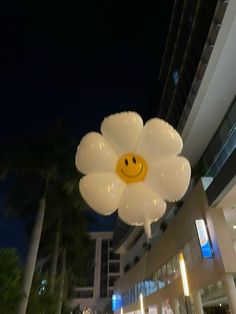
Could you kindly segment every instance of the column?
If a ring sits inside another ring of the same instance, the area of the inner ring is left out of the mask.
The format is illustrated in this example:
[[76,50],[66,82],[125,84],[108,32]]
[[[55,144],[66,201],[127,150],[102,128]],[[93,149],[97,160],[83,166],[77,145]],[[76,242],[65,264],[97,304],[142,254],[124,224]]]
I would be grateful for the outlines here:
[[96,241],[95,258],[95,262],[94,279],[94,298],[98,299],[99,297],[100,299],[100,290],[101,272],[101,256],[102,242],[101,238],[97,238]]
[[223,283],[225,292],[227,297],[230,309],[232,314],[236,314],[236,289],[233,277],[231,274],[224,274],[222,278]]
[[190,296],[185,296],[184,299],[185,297],[185,302],[186,310],[187,314],[192,314],[192,305]]
[[175,297],[172,301],[172,309],[175,314],[180,314],[179,303],[178,299],[176,298]]
[[200,293],[200,290],[195,291],[192,295],[193,299],[193,304],[194,310],[196,314],[204,314],[203,310],[202,301]]
[[161,303],[160,301],[158,304],[157,302],[157,312],[158,314],[162,314],[162,310]]

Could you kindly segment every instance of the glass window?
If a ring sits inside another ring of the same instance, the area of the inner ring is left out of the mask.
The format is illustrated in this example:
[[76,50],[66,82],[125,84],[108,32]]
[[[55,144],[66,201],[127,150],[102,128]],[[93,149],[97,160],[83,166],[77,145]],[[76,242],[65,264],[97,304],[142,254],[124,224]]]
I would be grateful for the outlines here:
[[119,260],[119,254],[114,253],[114,251],[110,251],[109,254],[109,259],[112,260]]
[[189,265],[190,268],[192,265],[192,259],[191,252],[190,243],[189,243],[185,244],[185,245],[183,249],[183,251],[185,262],[185,263]]
[[109,240],[109,248],[113,248],[113,240],[111,240],[113,239]]
[[214,178],[230,156],[236,145],[235,137],[236,137],[235,125],[236,117],[236,104],[235,99],[229,109],[220,125],[217,130],[208,146],[201,159],[203,165],[201,169],[205,171],[205,176]]
[[118,276],[109,276],[109,287],[113,287],[114,286],[114,282],[120,277]]
[[176,85],[177,85],[179,78],[179,71],[176,70],[172,72],[172,78],[175,86]]
[[149,280],[144,280],[143,283],[144,287],[144,291],[143,295],[146,296],[148,296],[150,293],[150,284]]
[[148,295],[147,294],[147,292],[146,287],[147,289],[145,281],[143,281],[140,283],[139,290],[139,296],[142,292],[143,297],[144,296]]
[[164,282],[166,286],[167,283],[167,267],[165,263],[162,267],[162,279]]
[[135,285],[134,288],[135,294],[135,298],[134,296],[135,299],[135,303],[137,301],[139,293],[138,295],[138,285]]
[[101,265],[101,274],[100,291],[100,297],[107,297],[108,293],[107,294],[108,282],[108,277],[107,279],[108,271],[108,240],[102,240],[102,248]]
[[88,250],[88,257],[85,270],[84,272],[80,278],[78,284],[79,287],[93,287],[94,285],[94,272],[95,266],[94,259],[95,261],[95,256],[96,240],[91,240],[89,241]]
[[135,291],[134,287],[132,288],[131,289],[131,302],[134,303],[135,301]]
[[172,264],[173,274],[173,278],[176,279],[180,274],[179,265],[178,256],[179,255],[175,254],[172,259]]
[[110,263],[109,266],[109,272],[112,273],[119,273],[120,269],[120,265],[119,262],[112,262],[114,263]]
[[222,281],[218,281],[216,284],[218,288],[219,289],[223,289],[223,282]]
[[137,290],[138,295],[139,297],[140,293],[142,293],[142,283],[138,283],[137,286]]
[[158,284],[160,290],[162,288],[165,287],[165,283],[162,276],[162,271],[160,268],[158,271]]
[[158,283],[158,276],[157,272],[155,272],[152,277],[152,281],[155,285],[155,290],[156,292],[159,288]]
[[167,283],[168,285],[171,281],[172,283],[173,277],[172,263],[170,259],[167,263],[166,267],[167,277]]
[[149,294],[151,294],[157,291],[157,283],[155,279],[156,278],[151,277],[153,278],[148,279],[149,283]]

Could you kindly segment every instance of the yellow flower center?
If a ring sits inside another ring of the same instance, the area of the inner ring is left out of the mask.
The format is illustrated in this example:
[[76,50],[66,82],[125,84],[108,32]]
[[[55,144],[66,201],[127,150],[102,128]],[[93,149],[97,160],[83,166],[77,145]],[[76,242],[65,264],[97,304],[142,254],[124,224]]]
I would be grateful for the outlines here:
[[116,167],[116,172],[120,178],[128,184],[144,180],[148,169],[146,161],[140,156],[132,153],[128,153],[124,155],[118,160]]

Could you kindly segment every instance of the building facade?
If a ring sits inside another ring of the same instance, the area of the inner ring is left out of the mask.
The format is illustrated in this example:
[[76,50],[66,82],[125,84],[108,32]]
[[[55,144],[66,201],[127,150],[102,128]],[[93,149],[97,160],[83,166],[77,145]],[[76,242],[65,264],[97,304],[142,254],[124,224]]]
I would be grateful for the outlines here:
[[[189,159],[192,167],[192,179],[188,190],[184,198],[176,204],[168,204],[166,214],[157,222],[152,225],[152,238],[148,241],[141,227],[135,228],[119,223],[114,233],[114,247],[121,255],[121,276],[115,284],[115,292],[122,306],[116,309],[116,313],[142,313],[146,312],[173,313],[236,313],[236,290],[235,286],[236,264],[236,153],[236,31],[236,1],[179,1],[175,0],[170,27],[159,78],[162,86],[162,95],[158,115],[173,125],[181,134],[184,144],[183,155]],[[190,296],[190,304],[186,304],[180,273],[179,253],[183,253],[186,265]],[[205,256],[203,250],[202,230],[197,229],[199,221],[206,227],[204,235],[208,235],[209,255]]]
[[113,232],[90,232],[91,246],[90,244],[89,255],[88,268],[85,274],[84,279],[80,287],[75,287],[75,296],[72,307],[79,306],[81,311],[86,308],[91,309],[93,313],[111,313],[111,299],[114,289],[114,283],[118,278],[120,274],[120,265],[119,254],[116,254],[113,249]]

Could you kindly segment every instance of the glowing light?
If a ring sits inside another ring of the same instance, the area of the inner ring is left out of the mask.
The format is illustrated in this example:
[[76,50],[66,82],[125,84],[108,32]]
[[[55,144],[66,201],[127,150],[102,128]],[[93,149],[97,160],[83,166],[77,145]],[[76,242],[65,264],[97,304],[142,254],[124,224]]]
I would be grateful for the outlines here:
[[235,230],[236,229],[236,225],[233,225],[233,229]]
[[120,312],[120,314],[123,314],[123,307],[121,307]]
[[183,286],[184,296],[189,296],[190,294],[189,295],[189,290],[187,276],[185,263],[183,253],[179,253],[179,261],[181,274],[182,282]]
[[211,258],[213,257],[213,253],[208,234],[206,226],[204,219],[196,219],[195,222],[197,230],[200,247],[203,259],[204,258]]
[[144,310],[143,297],[142,292],[140,295],[140,308],[141,314],[145,314]]
[[114,312],[121,308],[121,297],[119,293],[114,293],[112,296],[112,311]]

